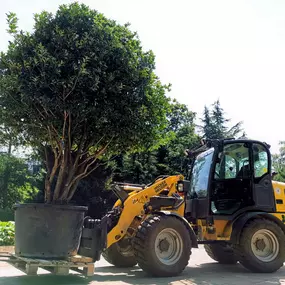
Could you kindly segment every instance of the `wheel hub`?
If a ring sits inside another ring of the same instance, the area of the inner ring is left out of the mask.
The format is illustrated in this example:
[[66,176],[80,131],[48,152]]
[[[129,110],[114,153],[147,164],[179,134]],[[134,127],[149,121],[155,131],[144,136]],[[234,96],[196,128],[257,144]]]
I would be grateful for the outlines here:
[[117,243],[116,243],[118,250],[122,255],[127,257],[128,256],[133,256],[133,249],[129,239],[127,238],[121,240]]
[[180,235],[176,230],[168,228],[167,228],[163,230],[157,235],[155,242],[155,252],[157,257],[160,262],[166,265],[173,265],[177,262],[178,262],[182,254],[183,248],[183,243],[182,239]]
[[257,239],[257,241],[255,243],[256,249],[261,251],[265,251],[264,250],[266,247],[266,245],[263,239]]
[[162,253],[163,252],[168,251],[170,246],[170,245],[169,241],[165,238],[163,239],[159,242],[159,247]]
[[266,229],[261,229],[256,232],[252,237],[251,242],[251,247],[252,251],[256,258],[257,258],[263,262],[270,262],[274,260],[278,255],[280,246],[279,247],[279,242],[275,234],[272,232]]

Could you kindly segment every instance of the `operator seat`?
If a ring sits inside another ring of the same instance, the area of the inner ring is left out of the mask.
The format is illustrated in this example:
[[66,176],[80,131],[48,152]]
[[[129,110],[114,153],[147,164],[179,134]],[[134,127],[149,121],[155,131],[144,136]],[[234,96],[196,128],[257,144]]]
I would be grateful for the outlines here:
[[[250,202],[248,200],[250,195],[248,181],[250,177],[250,167],[248,163],[247,165],[243,165],[236,175],[236,178],[224,181],[221,185],[217,185],[218,191],[217,193],[219,193],[217,199],[214,200],[215,212],[219,214],[223,214],[230,215],[232,214],[242,207],[243,207]],[[238,181],[233,179],[237,179],[241,181]]]
[[242,166],[238,173],[237,174],[236,178],[249,178],[250,176],[250,168],[249,164]]

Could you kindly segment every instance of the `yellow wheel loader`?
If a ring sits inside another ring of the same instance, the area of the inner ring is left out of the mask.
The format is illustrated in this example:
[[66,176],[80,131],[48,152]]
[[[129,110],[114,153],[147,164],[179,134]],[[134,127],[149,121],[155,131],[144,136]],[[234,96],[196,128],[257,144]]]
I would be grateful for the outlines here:
[[198,248],[198,244],[204,244],[205,250],[211,258],[222,264],[233,264],[240,262],[244,267],[253,272],[275,272],[285,263],[285,183],[276,182],[271,180],[271,163],[270,146],[260,141],[241,139],[225,139],[221,140],[209,140],[192,150],[186,152],[189,159],[189,175],[185,178],[181,175],[159,177],[150,185],[114,184],[113,190],[118,199],[113,208],[100,220],[93,220],[86,217],[79,252],[86,255],[89,253],[95,260],[99,260],[101,255],[112,264],[118,267],[129,267],[137,264],[147,273],[154,276],[174,276],[180,274],[188,264],[192,248]]

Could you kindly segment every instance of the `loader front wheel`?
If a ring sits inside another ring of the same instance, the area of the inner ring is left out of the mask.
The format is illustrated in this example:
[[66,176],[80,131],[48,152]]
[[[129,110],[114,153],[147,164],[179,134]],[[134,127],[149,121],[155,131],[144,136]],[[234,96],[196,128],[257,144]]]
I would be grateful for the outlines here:
[[134,251],[139,266],[147,273],[153,276],[162,277],[166,277],[175,276],[181,273],[187,265],[191,254],[191,239],[188,230],[182,221],[175,217],[165,215],[167,216],[152,216],[144,221],[139,227],[134,242]]
[[218,262],[221,264],[236,264],[238,260],[232,248],[231,248],[225,244],[205,244],[204,246],[205,250],[209,257]]
[[131,245],[127,244],[127,242],[123,240],[113,244],[102,253],[102,255],[106,261],[118,268],[126,268],[135,266],[137,263],[136,259],[133,252]]

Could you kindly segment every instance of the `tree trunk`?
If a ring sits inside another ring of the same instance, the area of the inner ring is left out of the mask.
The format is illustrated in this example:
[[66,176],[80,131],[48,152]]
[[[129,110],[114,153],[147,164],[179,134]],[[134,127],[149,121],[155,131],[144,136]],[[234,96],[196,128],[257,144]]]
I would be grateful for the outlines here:
[[68,166],[68,154],[69,156],[68,150],[65,150],[64,154],[63,154],[59,171],[58,177],[57,179],[55,188],[53,197],[53,201],[57,201],[58,200],[60,196],[60,192],[64,189],[65,179],[66,169]]

